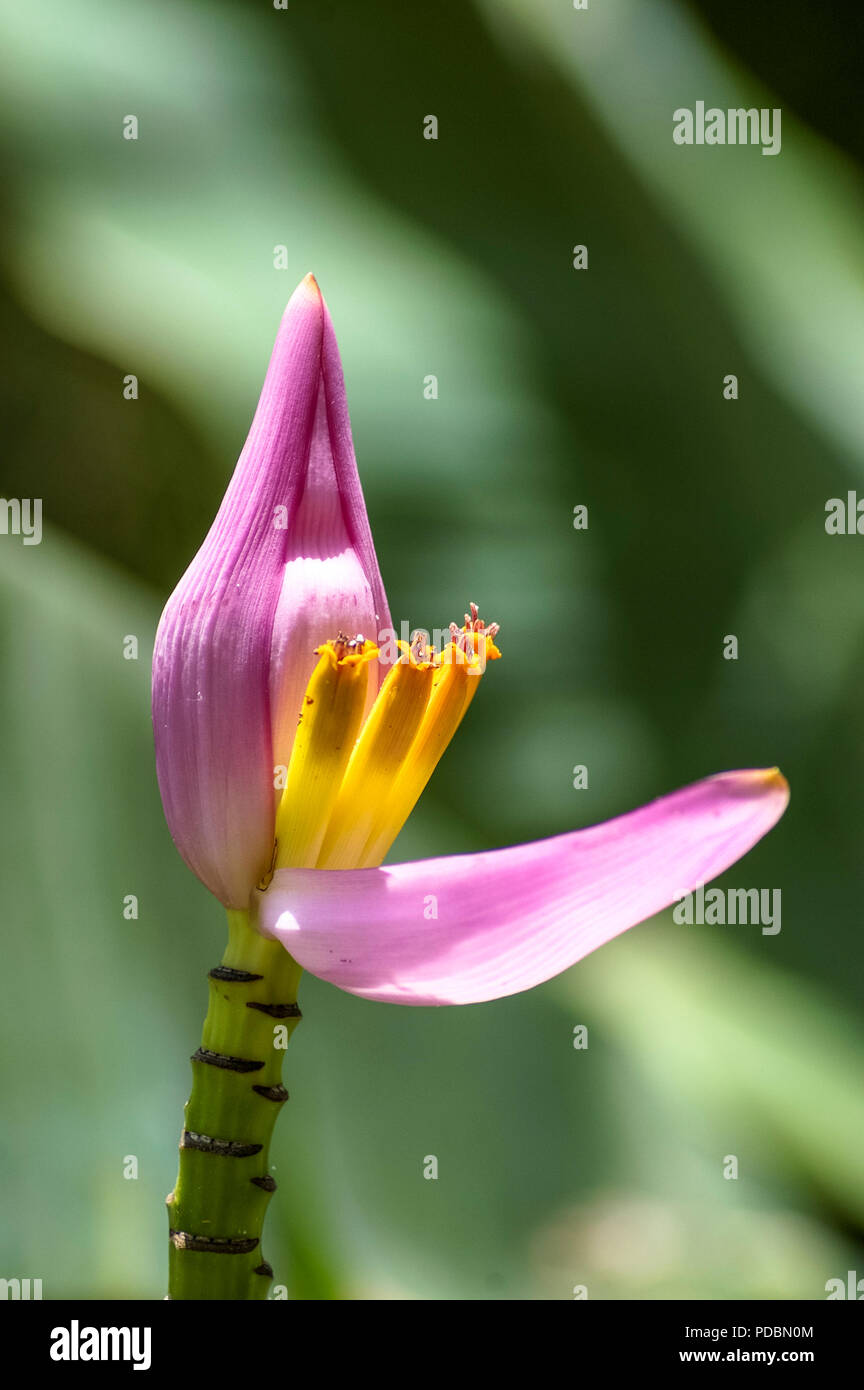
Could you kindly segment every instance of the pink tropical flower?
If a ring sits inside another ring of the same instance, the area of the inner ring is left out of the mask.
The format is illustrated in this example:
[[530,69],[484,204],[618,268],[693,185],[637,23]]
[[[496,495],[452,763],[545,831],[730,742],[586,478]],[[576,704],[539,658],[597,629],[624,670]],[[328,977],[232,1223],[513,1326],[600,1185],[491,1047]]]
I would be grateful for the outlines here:
[[349,993],[400,1004],[461,1004],[500,997],[535,986],[723,871],[749,850],[780,819],[788,800],[788,786],[776,768],[721,773],[600,826],[519,847],[381,868],[381,863],[467,710],[488,661],[497,657],[497,625],[485,626],[475,606],[437,647],[422,633],[381,661],[389,616],[356,469],[340,362],[329,314],[311,275],[299,287],[286,309],[251,432],[211,531],[164,611],[154,655],[153,707],[159,781],[169,827],[186,862],[227,908],[245,913],[262,936],[282,943],[301,966]]

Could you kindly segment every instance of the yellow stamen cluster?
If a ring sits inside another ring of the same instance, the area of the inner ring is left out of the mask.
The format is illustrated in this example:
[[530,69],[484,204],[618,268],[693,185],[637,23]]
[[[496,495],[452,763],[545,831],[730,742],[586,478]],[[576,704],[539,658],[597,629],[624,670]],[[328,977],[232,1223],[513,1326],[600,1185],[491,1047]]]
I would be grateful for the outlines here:
[[372,661],[379,649],[361,636],[350,641],[342,636],[316,650],[320,658],[307,688],[276,823],[275,867],[359,868],[379,865],[415,804],[467,710],[488,660],[501,656],[494,641],[499,626],[484,626],[473,603],[463,629],[451,624],[449,641],[438,654],[418,633],[410,644],[397,643],[401,655],[385,677],[368,717],[363,721]]
[[360,637],[350,641],[341,636],[317,649],[319,659],[306,690],[276,821],[276,867],[287,865],[314,867],[362,722],[367,699],[369,664],[378,654],[377,645]]

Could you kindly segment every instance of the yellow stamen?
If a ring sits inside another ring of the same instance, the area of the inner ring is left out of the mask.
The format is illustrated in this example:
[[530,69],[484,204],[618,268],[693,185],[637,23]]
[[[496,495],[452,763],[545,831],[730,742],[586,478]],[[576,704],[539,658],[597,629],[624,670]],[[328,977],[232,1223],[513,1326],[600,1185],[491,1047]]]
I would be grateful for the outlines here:
[[380,864],[414,807],[445,750],[455,734],[478,688],[486,661],[500,658],[500,652],[491,637],[481,629],[460,631],[453,626],[454,639],[442,653],[440,666],[435,674],[431,695],[415,738],[377,814],[378,833],[369,834],[356,867],[372,867]]
[[276,823],[276,846],[273,867],[314,867],[326,870],[351,869],[380,864],[417,800],[470,705],[487,661],[501,656],[494,642],[498,624],[486,627],[473,603],[461,629],[451,623],[451,640],[440,658],[426,643],[425,634],[416,634],[410,646],[399,642],[401,656],[386,677],[364,725],[363,716],[367,699],[370,663],[379,652],[372,642],[341,637],[318,648],[319,661],[307,688]]
[[350,641],[341,636],[317,649],[319,660],[306,691],[276,821],[276,851],[274,867],[314,867],[363,718],[367,696],[370,662],[379,652],[375,644],[360,637]]
[[378,839],[387,826],[383,818],[391,788],[423,722],[437,668],[437,658],[430,650],[415,642],[410,648],[399,642],[402,658],[393,665],[384,682],[351,757],[317,860],[317,867],[325,870],[364,867],[363,848],[370,839]]

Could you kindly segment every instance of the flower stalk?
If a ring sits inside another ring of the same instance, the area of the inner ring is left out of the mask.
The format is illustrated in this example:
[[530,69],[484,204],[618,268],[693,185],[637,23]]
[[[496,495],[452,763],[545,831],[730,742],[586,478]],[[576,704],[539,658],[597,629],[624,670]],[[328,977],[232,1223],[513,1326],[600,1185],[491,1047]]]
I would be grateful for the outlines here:
[[229,911],[229,942],[220,965],[209,973],[210,1002],[199,1050],[192,1057],[194,1084],[185,1112],[177,1184],[167,1200],[170,1233],[169,1296],[172,1300],[261,1300],[267,1297],[273,1272],[261,1249],[263,1221],[275,1184],[269,1169],[269,1144],[276,1120],[288,1096],[281,1079],[283,1051],[300,1018],[297,991],[302,970],[282,946],[259,935],[246,911]]

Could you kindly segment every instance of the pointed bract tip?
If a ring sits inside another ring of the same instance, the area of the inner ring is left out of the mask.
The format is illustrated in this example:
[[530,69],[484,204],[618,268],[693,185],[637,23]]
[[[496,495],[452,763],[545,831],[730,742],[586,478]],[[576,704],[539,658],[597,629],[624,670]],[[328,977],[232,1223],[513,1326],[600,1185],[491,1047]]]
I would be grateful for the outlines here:
[[784,801],[784,807],[789,801],[791,793],[789,783],[778,767],[765,770],[765,776],[766,786],[770,786],[771,789],[782,794]]
[[754,770],[754,778],[762,782],[766,789],[789,792],[789,783],[778,767],[774,767]]
[[746,794],[759,793],[782,795],[784,803],[789,801],[790,791],[788,782],[777,766],[766,768],[744,770],[729,774],[720,774],[720,776],[733,779],[742,792]]
[[298,283],[285,307],[282,320],[283,328],[287,326],[289,329],[299,321],[313,322],[322,319],[324,312],[324,300],[314,275],[310,272]]

